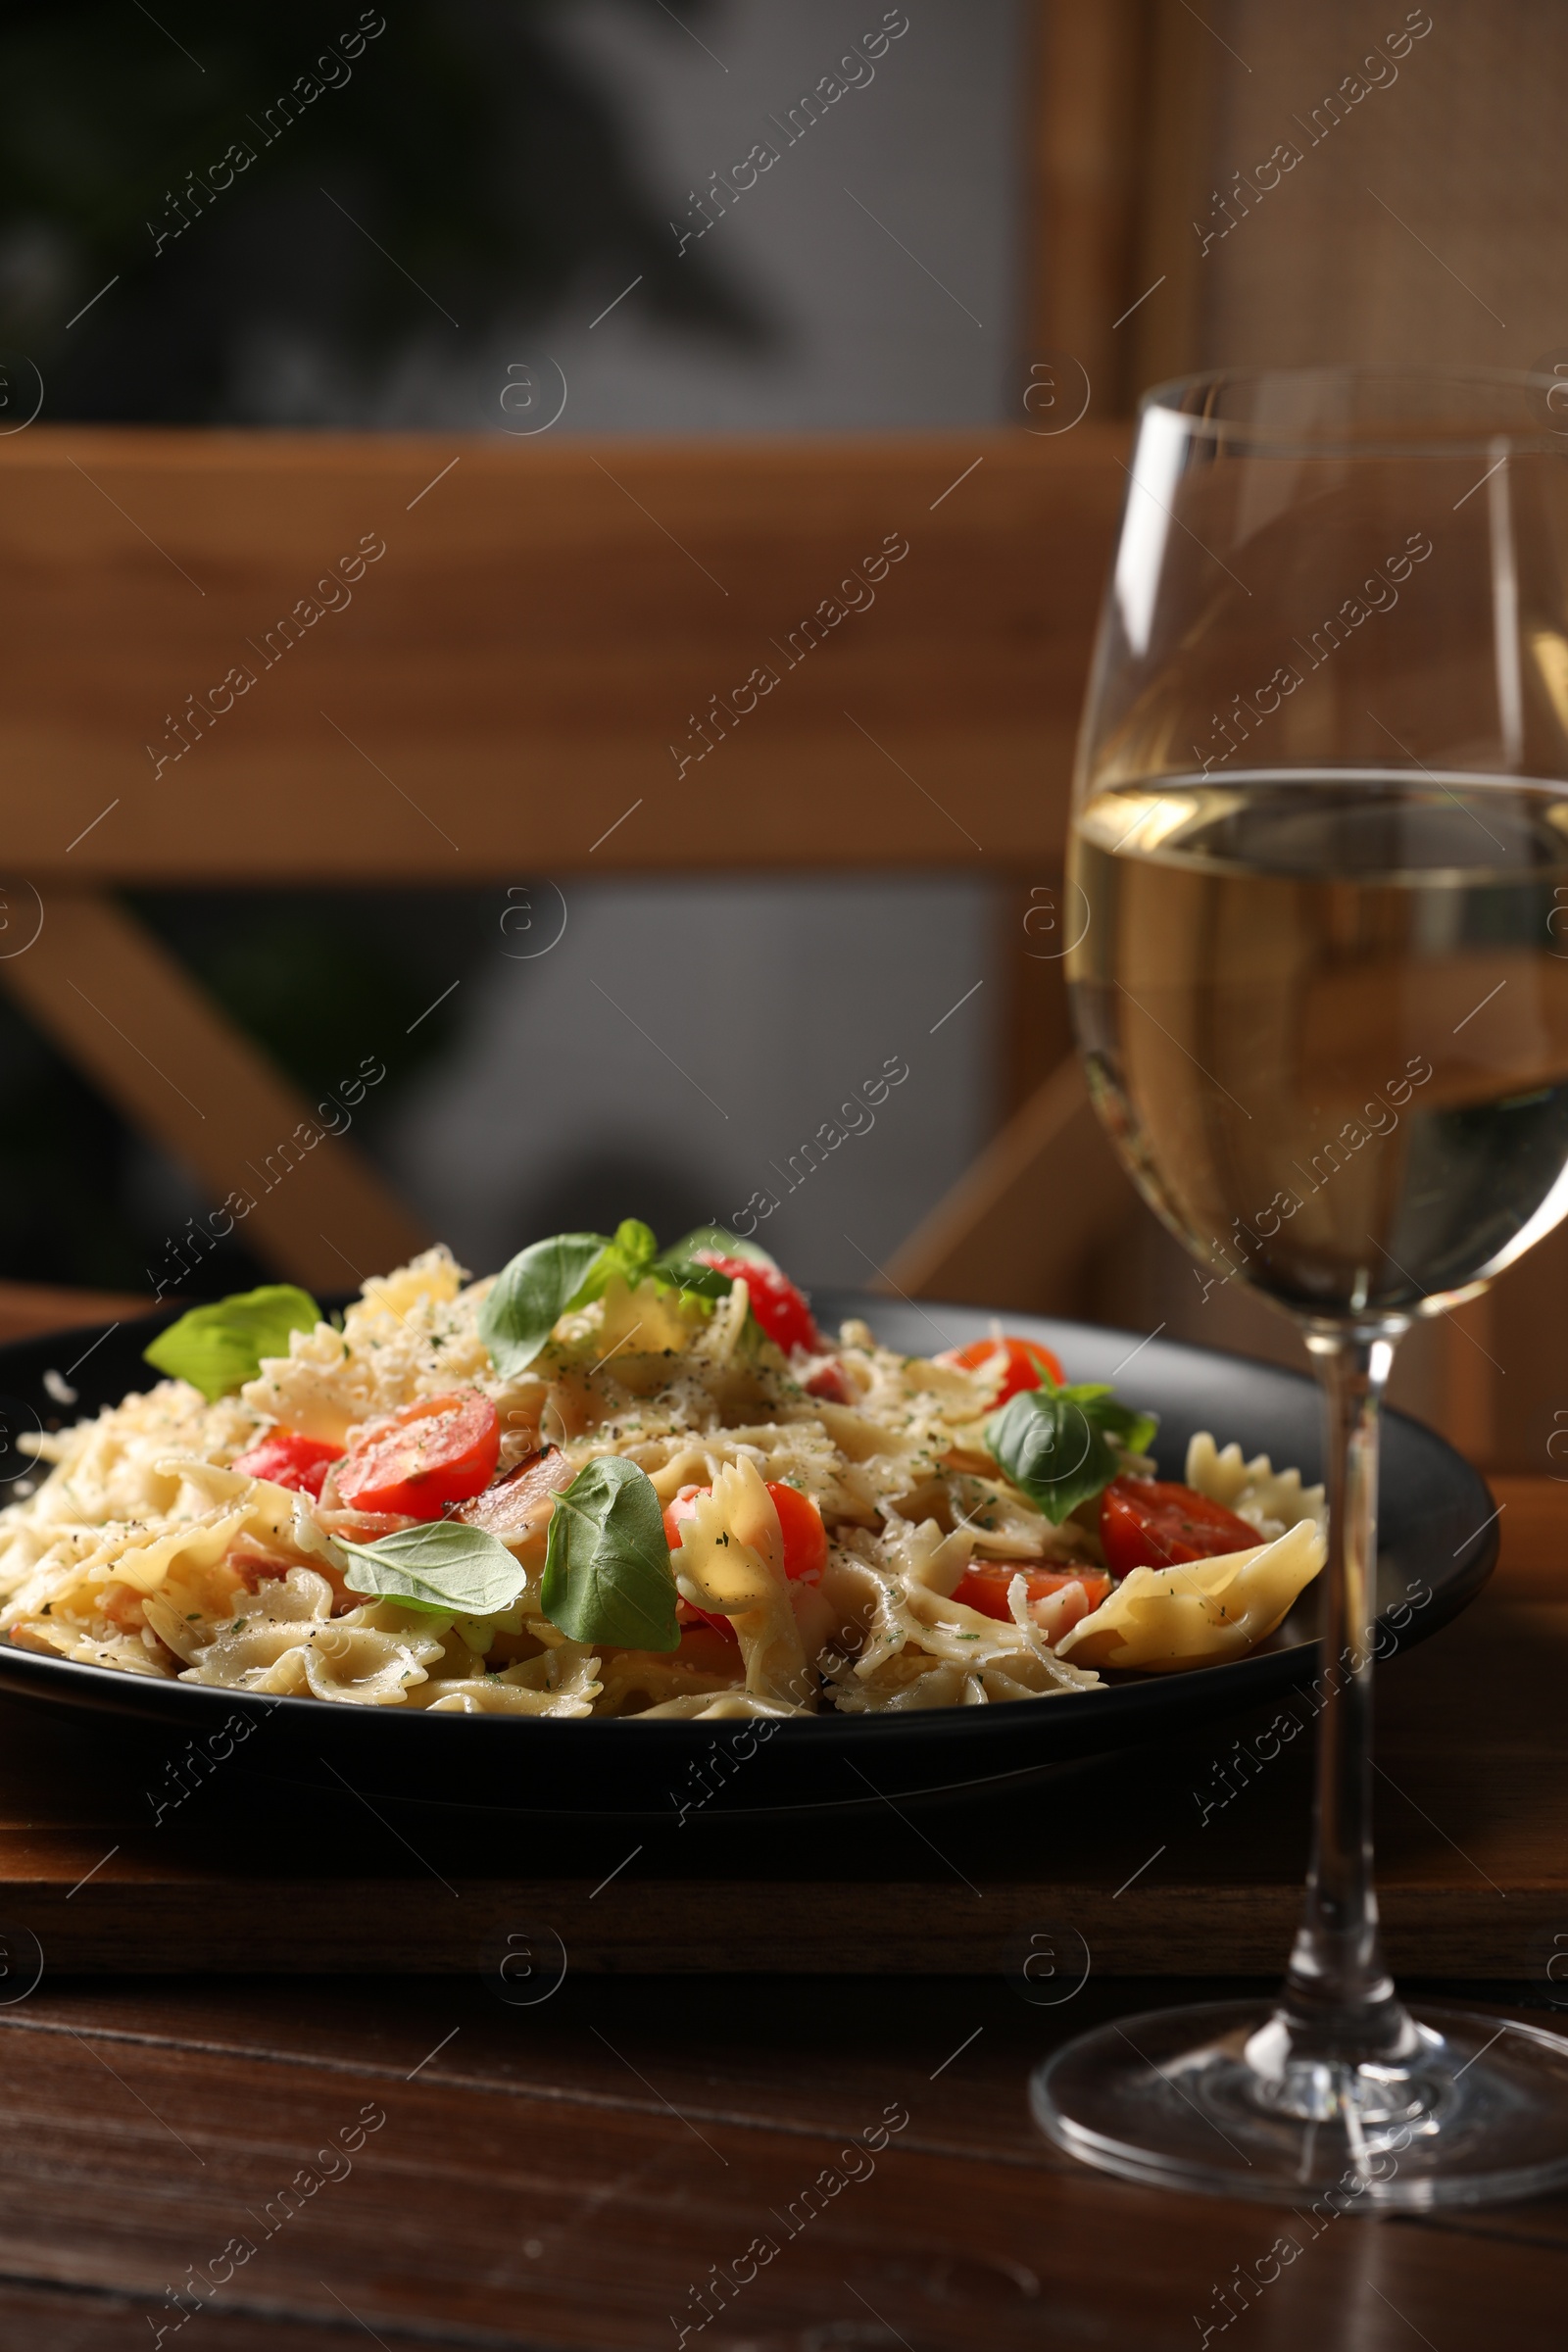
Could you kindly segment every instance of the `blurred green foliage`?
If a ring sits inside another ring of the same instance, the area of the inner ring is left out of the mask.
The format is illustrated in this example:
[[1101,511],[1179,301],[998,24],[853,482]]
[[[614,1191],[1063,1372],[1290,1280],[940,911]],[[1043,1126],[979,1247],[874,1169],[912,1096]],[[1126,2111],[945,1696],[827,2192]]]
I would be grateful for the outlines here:
[[[554,31],[564,0],[390,0],[383,30],[345,57],[381,10],[288,0],[198,10],[185,0],[159,0],[156,19],[127,0],[11,0],[0,12],[0,343],[26,353],[43,371],[50,417],[242,422],[259,420],[249,380],[257,352],[268,341],[310,350],[334,391],[332,413],[291,421],[351,422],[371,414],[393,355],[432,341],[467,348],[495,325],[538,319],[574,292],[605,299],[640,270],[651,310],[672,323],[743,338],[761,334],[760,322],[698,253],[679,263],[666,221],[673,203],[642,183],[636,128]],[[213,187],[214,169],[238,140],[256,155],[227,187]],[[684,37],[658,0],[619,0],[623,8]],[[276,102],[291,91],[301,111],[287,122]],[[65,322],[118,277],[74,328]],[[463,324],[459,341],[435,304]]]

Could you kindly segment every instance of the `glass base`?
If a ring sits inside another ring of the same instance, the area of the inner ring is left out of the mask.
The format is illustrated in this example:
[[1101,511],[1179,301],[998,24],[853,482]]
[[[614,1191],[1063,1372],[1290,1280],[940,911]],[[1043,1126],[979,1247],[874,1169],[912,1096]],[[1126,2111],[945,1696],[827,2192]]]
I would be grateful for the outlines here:
[[1149,2184],[1296,2207],[1309,2226],[1357,2208],[1420,2210],[1509,2201],[1568,2184],[1568,2038],[1485,2012],[1423,2006],[1414,2011],[1418,2046],[1396,2064],[1315,2063],[1308,2082],[1269,2067],[1279,2045],[1278,2014],[1270,2003],[1239,2000],[1144,2013],[1097,2029],[1070,2041],[1034,2072],[1030,2100],[1037,2122],[1058,2147],[1098,2169]]

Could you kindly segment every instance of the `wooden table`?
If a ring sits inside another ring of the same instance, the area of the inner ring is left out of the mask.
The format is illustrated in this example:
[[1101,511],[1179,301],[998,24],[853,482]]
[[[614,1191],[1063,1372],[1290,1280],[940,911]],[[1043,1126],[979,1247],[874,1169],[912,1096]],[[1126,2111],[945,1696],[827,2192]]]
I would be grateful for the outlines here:
[[[593,1889],[629,1841],[415,1822],[420,1856],[399,1844],[413,1818],[220,1779],[152,1833],[136,1747],[15,1703],[0,1710],[0,1933],[19,1993],[40,1938],[43,1982],[2,2008],[0,2344],[86,2352],[157,2339],[277,2352],[283,2344],[635,2347],[687,2343],[765,2352],[1079,2345],[1141,2352],[1222,2339],[1300,2352],[1450,2352],[1561,2343],[1568,2293],[1568,2196],[1444,2221],[1338,2219],[1324,2228],[1237,2204],[1160,2196],[1090,2175],[1046,2147],[1027,2119],[1026,2072],[1054,2041],[1102,2017],[1225,1988],[1282,1961],[1302,1847],[1302,1769],[1290,1749],[1198,1823],[1199,1799],[1247,1724],[1193,1749],[1092,1766],[981,1805],[929,1802],[756,1839],[746,1885],[723,1838],[657,1841]],[[1552,1953],[1567,1953],[1568,1506],[1545,1480],[1502,1482],[1504,1563],[1468,1615],[1382,1674],[1379,1745],[1386,1905],[1400,1968],[1550,2022]],[[1066,1963],[1088,1944],[1088,1981],[1065,1964],[1053,2006],[1025,2000],[1016,1974],[1024,1936],[1044,1922]],[[1303,2250],[1227,2328],[1225,2295],[1285,2228]],[[533,1933],[534,1976],[502,1978],[498,1958],[520,1920]]]

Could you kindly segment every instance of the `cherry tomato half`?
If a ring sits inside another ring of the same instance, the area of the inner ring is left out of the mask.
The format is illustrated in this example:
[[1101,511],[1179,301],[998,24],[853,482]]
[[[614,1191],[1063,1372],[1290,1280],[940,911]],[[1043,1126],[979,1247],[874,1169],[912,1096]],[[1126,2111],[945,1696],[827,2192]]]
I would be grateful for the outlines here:
[[813,1500],[792,1485],[768,1483],[767,1490],[779,1516],[783,1541],[783,1559],[786,1578],[797,1581],[817,1582],[827,1561],[828,1542],[820,1511]]
[[694,1252],[698,1261],[748,1284],[752,1311],[763,1332],[788,1355],[795,1348],[821,1353],[825,1344],[814,1321],[807,1298],[779,1269],[704,1249]]
[[[791,1486],[769,1482],[766,1488],[778,1514],[783,1542],[783,1566],[788,1580],[816,1583],[827,1560],[827,1536],[818,1508],[811,1499]],[[682,1544],[681,1523],[694,1515],[698,1498],[711,1492],[710,1488],[683,1487],[663,1513],[666,1543],[673,1553]],[[680,1613],[708,1624],[724,1634],[733,1634],[731,1619],[721,1613],[697,1609],[682,1600]]]
[[323,1443],[278,1425],[265,1433],[252,1447],[231,1462],[232,1469],[318,1498],[328,1466],[343,1455],[342,1446]]
[[1109,1576],[1095,1570],[1050,1570],[1015,1561],[983,1561],[967,1568],[953,1595],[956,1600],[987,1616],[1004,1622],[1012,1621],[1007,1594],[1013,1576],[1022,1572],[1025,1582],[1025,1595],[1028,1603],[1045,1599],[1075,1583],[1083,1588],[1087,1600],[1086,1614],[1099,1606],[1109,1594],[1112,1586]]
[[990,1368],[1004,1354],[1004,1368],[993,1409],[1001,1406],[1021,1391],[1040,1388],[1043,1373],[1056,1386],[1064,1385],[1064,1371],[1057,1357],[1040,1343],[1015,1337],[980,1340],[961,1349],[949,1350],[934,1360],[969,1371]]
[[1118,1579],[1139,1565],[1154,1567],[1211,1557],[1257,1546],[1262,1540],[1252,1526],[1185,1484],[1119,1478],[1106,1487],[1101,1503],[1100,1538],[1107,1564]]
[[337,1493],[348,1509],[426,1520],[438,1519],[449,1505],[467,1499],[488,1487],[497,1466],[500,1433],[497,1413],[490,1400],[474,1390],[416,1401],[372,1426],[345,1456],[337,1472]]

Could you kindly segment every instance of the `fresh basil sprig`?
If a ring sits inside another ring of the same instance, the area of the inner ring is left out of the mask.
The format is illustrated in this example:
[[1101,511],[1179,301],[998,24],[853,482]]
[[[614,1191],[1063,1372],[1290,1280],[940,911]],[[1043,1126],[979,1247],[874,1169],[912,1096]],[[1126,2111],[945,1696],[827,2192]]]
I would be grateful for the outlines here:
[[697,1253],[703,1250],[778,1271],[775,1261],[763,1250],[714,1224],[696,1228],[662,1253],[654,1269],[655,1274],[673,1283],[684,1292],[713,1300],[729,1294],[736,1278],[719,1268],[704,1263]]
[[683,1294],[711,1301],[727,1296],[732,1289],[734,1278],[720,1269],[692,1258],[682,1258],[674,1249],[662,1254],[653,1270],[656,1279],[670,1284]]
[[526,1582],[526,1570],[493,1534],[454,1521],[440,1521],[398,1530],[366,1544],[336,1538],[337,1545],[351,1559],[343,1580],[353,1592],[396,1600],[403,1605],[442,1615],[490,1616],[514,1607]]
[[624,1219],[617,1226],[614,1236],[606,1243],[591,1272],[590,1291],[592,1296],[600,1296],[612,1276],[619,1275],[629,1288],[634,1288],[655,1271],[660,1248],[653,1230],[639,1219]]
[[549,1526],[541,1603],[545,1615],[572,1641],[659,1651],[673,1650],[679,1643],[675,1587],[658,1495],[645,1472],[622,1456],[604,1456],[591,1461],[557,1498]]
[[1130,1454],[1142,1455],[1147,1453],[1157,1430],[1159,1416],[1135,1410],[1118,1403],[1109,1388],[1080,1386],[1065,1393],[1085,1402],[1085,1408],[1122,1450]]
[[186,1380],[212,1402],[237,1390],[258,1373],[263,1357],[288,1355],[290,1332],[315,1330],[322,1312],[308,1293],[294,1285],[269,1285],[186,1311],[144,1350],[144,1360],[166,1375]]
[[728,1238],[718,1228],[699,1228],[662,1252],[653,1268],[656,1277],[676,1286],[682,1293],[712,1301],[727,1296],[733,1287],[734,1277],[719,1268],[704,1262],[695,1254],[700,1249],[732,1255]]
[[662,1254],[652,1229],[640,1220],[625,1219],[612,1238],[590,1233],[563,1234],[530,1246],[512,1259],[497,1279],[480,1309],[478,1329],[498,1371],[509,1379],[527,1369],[543,1350],[560,1316],[582,1308],[601,1297],[617,1275],[632,1290],[648,1280],[708,1300],[723,1296],[733,1287],[731,1276],[698,1262],[691,1252],[701,1247],[732,1251],[737,1246],[717,1228],[700,1229]]
[[515,1255],[497,1278],[480,1308],[478,1332],[502,1377],[512,1378],[526,1370],[547,1345],[557,1320],[571,1307],[587,1302],[586,1279],[610,1245],[600,1235],[579,1233],[556,1236],[533,1245]]
[[1079,1505],[1102,1491],[1119,1472],[1118,1452],[1141,1453],[1148,1447],[1157,1425],[1154,1417],[1118,1404],[1108,1384],[1086,1384],[1058,1387],[1044,1378],[1039,1388],[1020,1392],[985,1423],[985,1441],[1000,1469],[1056,1525]]

